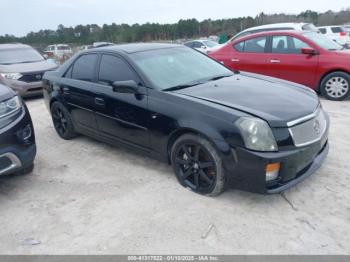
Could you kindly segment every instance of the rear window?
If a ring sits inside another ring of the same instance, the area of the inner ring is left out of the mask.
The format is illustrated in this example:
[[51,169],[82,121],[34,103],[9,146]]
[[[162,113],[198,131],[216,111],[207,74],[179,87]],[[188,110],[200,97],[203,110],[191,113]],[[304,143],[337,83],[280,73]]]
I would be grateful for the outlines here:
[[267,40],[267,38],[265,37],[260,37],[251,39],[245,41],[244,48],[244,52],[249,53],[264,53],[265,51],[265,47]]
[[338,33],[345,32],[345,30],[341,27],[331,27],[331,31],[334,33]]
[[70,50],[70,47],[68,46],[59,46],[58,45],[57,50]]

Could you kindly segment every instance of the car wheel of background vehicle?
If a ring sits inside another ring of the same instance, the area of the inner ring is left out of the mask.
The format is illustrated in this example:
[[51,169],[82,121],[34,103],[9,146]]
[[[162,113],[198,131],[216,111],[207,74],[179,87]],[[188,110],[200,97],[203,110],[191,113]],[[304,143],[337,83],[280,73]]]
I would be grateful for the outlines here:
[[76,137],[76,133],[75,133],[73,124],[71,119],[70,114],[66,108],[64,107],[62,103],[58,102],[54,102],[51,107],[51,113],[54,126],[56,131],[60,137],[66,140],[72,139],[72,138]]
[[32,172],[34,168],[34,164],[32,163],[31,165],[25,168],[21,169],[21,170],[14,173],[14,175],[18,176],[25,175],[26,175]]
[[225,176],[222,161],[217,151],[209,141],[199,135],[191,134],[185,134],[176,140],[172,148],[171,155],[171,160],[175,173],[180,184],[191,189],[193,192],[209,196],[216,196],[224,191],[225,183]]
[[344,72],[333,72],[335,73],[331,73],[325,77],[322,81],[320,88],[321,94],[325,97],[330,100],[336,101],[340,101],[345,99],[350,96],[350,75]]

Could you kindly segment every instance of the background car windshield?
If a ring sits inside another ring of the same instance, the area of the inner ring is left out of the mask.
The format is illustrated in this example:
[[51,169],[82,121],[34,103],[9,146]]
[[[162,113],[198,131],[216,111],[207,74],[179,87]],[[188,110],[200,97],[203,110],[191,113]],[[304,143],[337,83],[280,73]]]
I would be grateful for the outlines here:
[[161,90],[177,86],[210,79],[217,76],[229,75],[234,74],[230,70],[204,55],[196,51],[185,48],[174,48],[170,49],[164,49],[142,52],[133,54],[134,61],[156,88]]
[[12,64],[23,63],[36,62],[44,60],[44,59],[36,50],[29,48],[18,48],[16,49],[8,49],[0,50],[0,64]]
[[304,36],[311,40],[315,43],[322,48],[329,50],[340,50],[344,48],[332,40],[325,36],[321,34],[314,32],[307,32],[309,33],[305,33]]
[[214,47],[218,45],[219,44],[213,41],[203,41],[203,42],[206,46],[210,48]]
[[68,46],[58,46],[57,49],[60,50],[70,50],[70,47]]

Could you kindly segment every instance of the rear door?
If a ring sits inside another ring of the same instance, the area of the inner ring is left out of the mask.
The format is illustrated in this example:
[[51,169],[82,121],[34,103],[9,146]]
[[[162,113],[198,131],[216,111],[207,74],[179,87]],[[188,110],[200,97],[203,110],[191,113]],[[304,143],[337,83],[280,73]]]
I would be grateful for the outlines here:
[[296,37],[281,34],[272,36],[271,43],[270,63],[271,69],[274,72],[275,76],[283,79],[302,84],[310,87],[314,87],[319,57],[318,55],[310,55],[302,54],[301,49],[304,48],[311,48],[307,43]]
[[234,70],[238,70],[251,72],[261,74],[273,76],[273,71],[272,73],[270,69],[269,56],[271,55],[266,53],[266,46],[267,48],[269,38],[265,36],[261,37],[258,37],[239,42],[232,45],[231,49],[223,61],[226,66],[228,66]]
[[78,128],[94,133],[96,130],[96,122],[93,110],[94,93],[93,92],[92,87],[96,78],[96,69],[98,58],[97,54],[87,54],[79,57],[69,69],[62,80],[61,86],[60,86],[63,97],[74,121],[78,126]]
[[[101,135],[114,140],[121,140],[126,143],[134,145],[146,149],[149,147],[149,141],[148,126],[149,122],[148,101],[147,95],[141,95],[118,93],[113,91],[112,83],[116,81],[121,81],[134,80],[137,84],[142,82],[136,73],[126,61],[122,57],[115,55],[105,54],[101,56],[98,76],[98,80],[94,90],[95,94],[94,103],[98,128]],[[139,87],[145,89],[143,93],[147,93],[146,87]]]

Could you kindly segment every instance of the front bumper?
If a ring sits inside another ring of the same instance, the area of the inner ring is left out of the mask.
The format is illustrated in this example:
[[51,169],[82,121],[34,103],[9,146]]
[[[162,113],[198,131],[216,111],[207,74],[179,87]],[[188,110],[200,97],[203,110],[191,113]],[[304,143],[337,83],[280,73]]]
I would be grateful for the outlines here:
[[[320,167],[327,156],[329,149],[328,139],[329,127],[329,117],[326,115],[326,128],[324,133],[320,139],[312,144],[300,147],[290,146],[283,148],[278,152],[256,152],[242,148],[232,148],[231,164],[233,159],[234,164],[227,173],[228,182],[228,186],[234,188],[255,193],[270,194],[279,193],[299,183],[312,174]],[[272,181],[266,181],[266,168],[268,164],[280,163],[280,168],[278,178]],[[225,166],[230,166],[225,159]]]
[[[36,154],[35,136],[31,118],[25,104],[18,112],[17,112],[9,116],[5,119],[1,119],[0,127],[0,175],[5,175],[15,173],[29,167],[33,164]],[[30,134],[28,131],[30,128]]]
[[43,94],[43,85],[42,81],[30,82],[24,82],[22,81],[5,79],[4,81],[3,79],[3,84],[13,89],[16,93],[22,97],[26,97],[39,96]]

